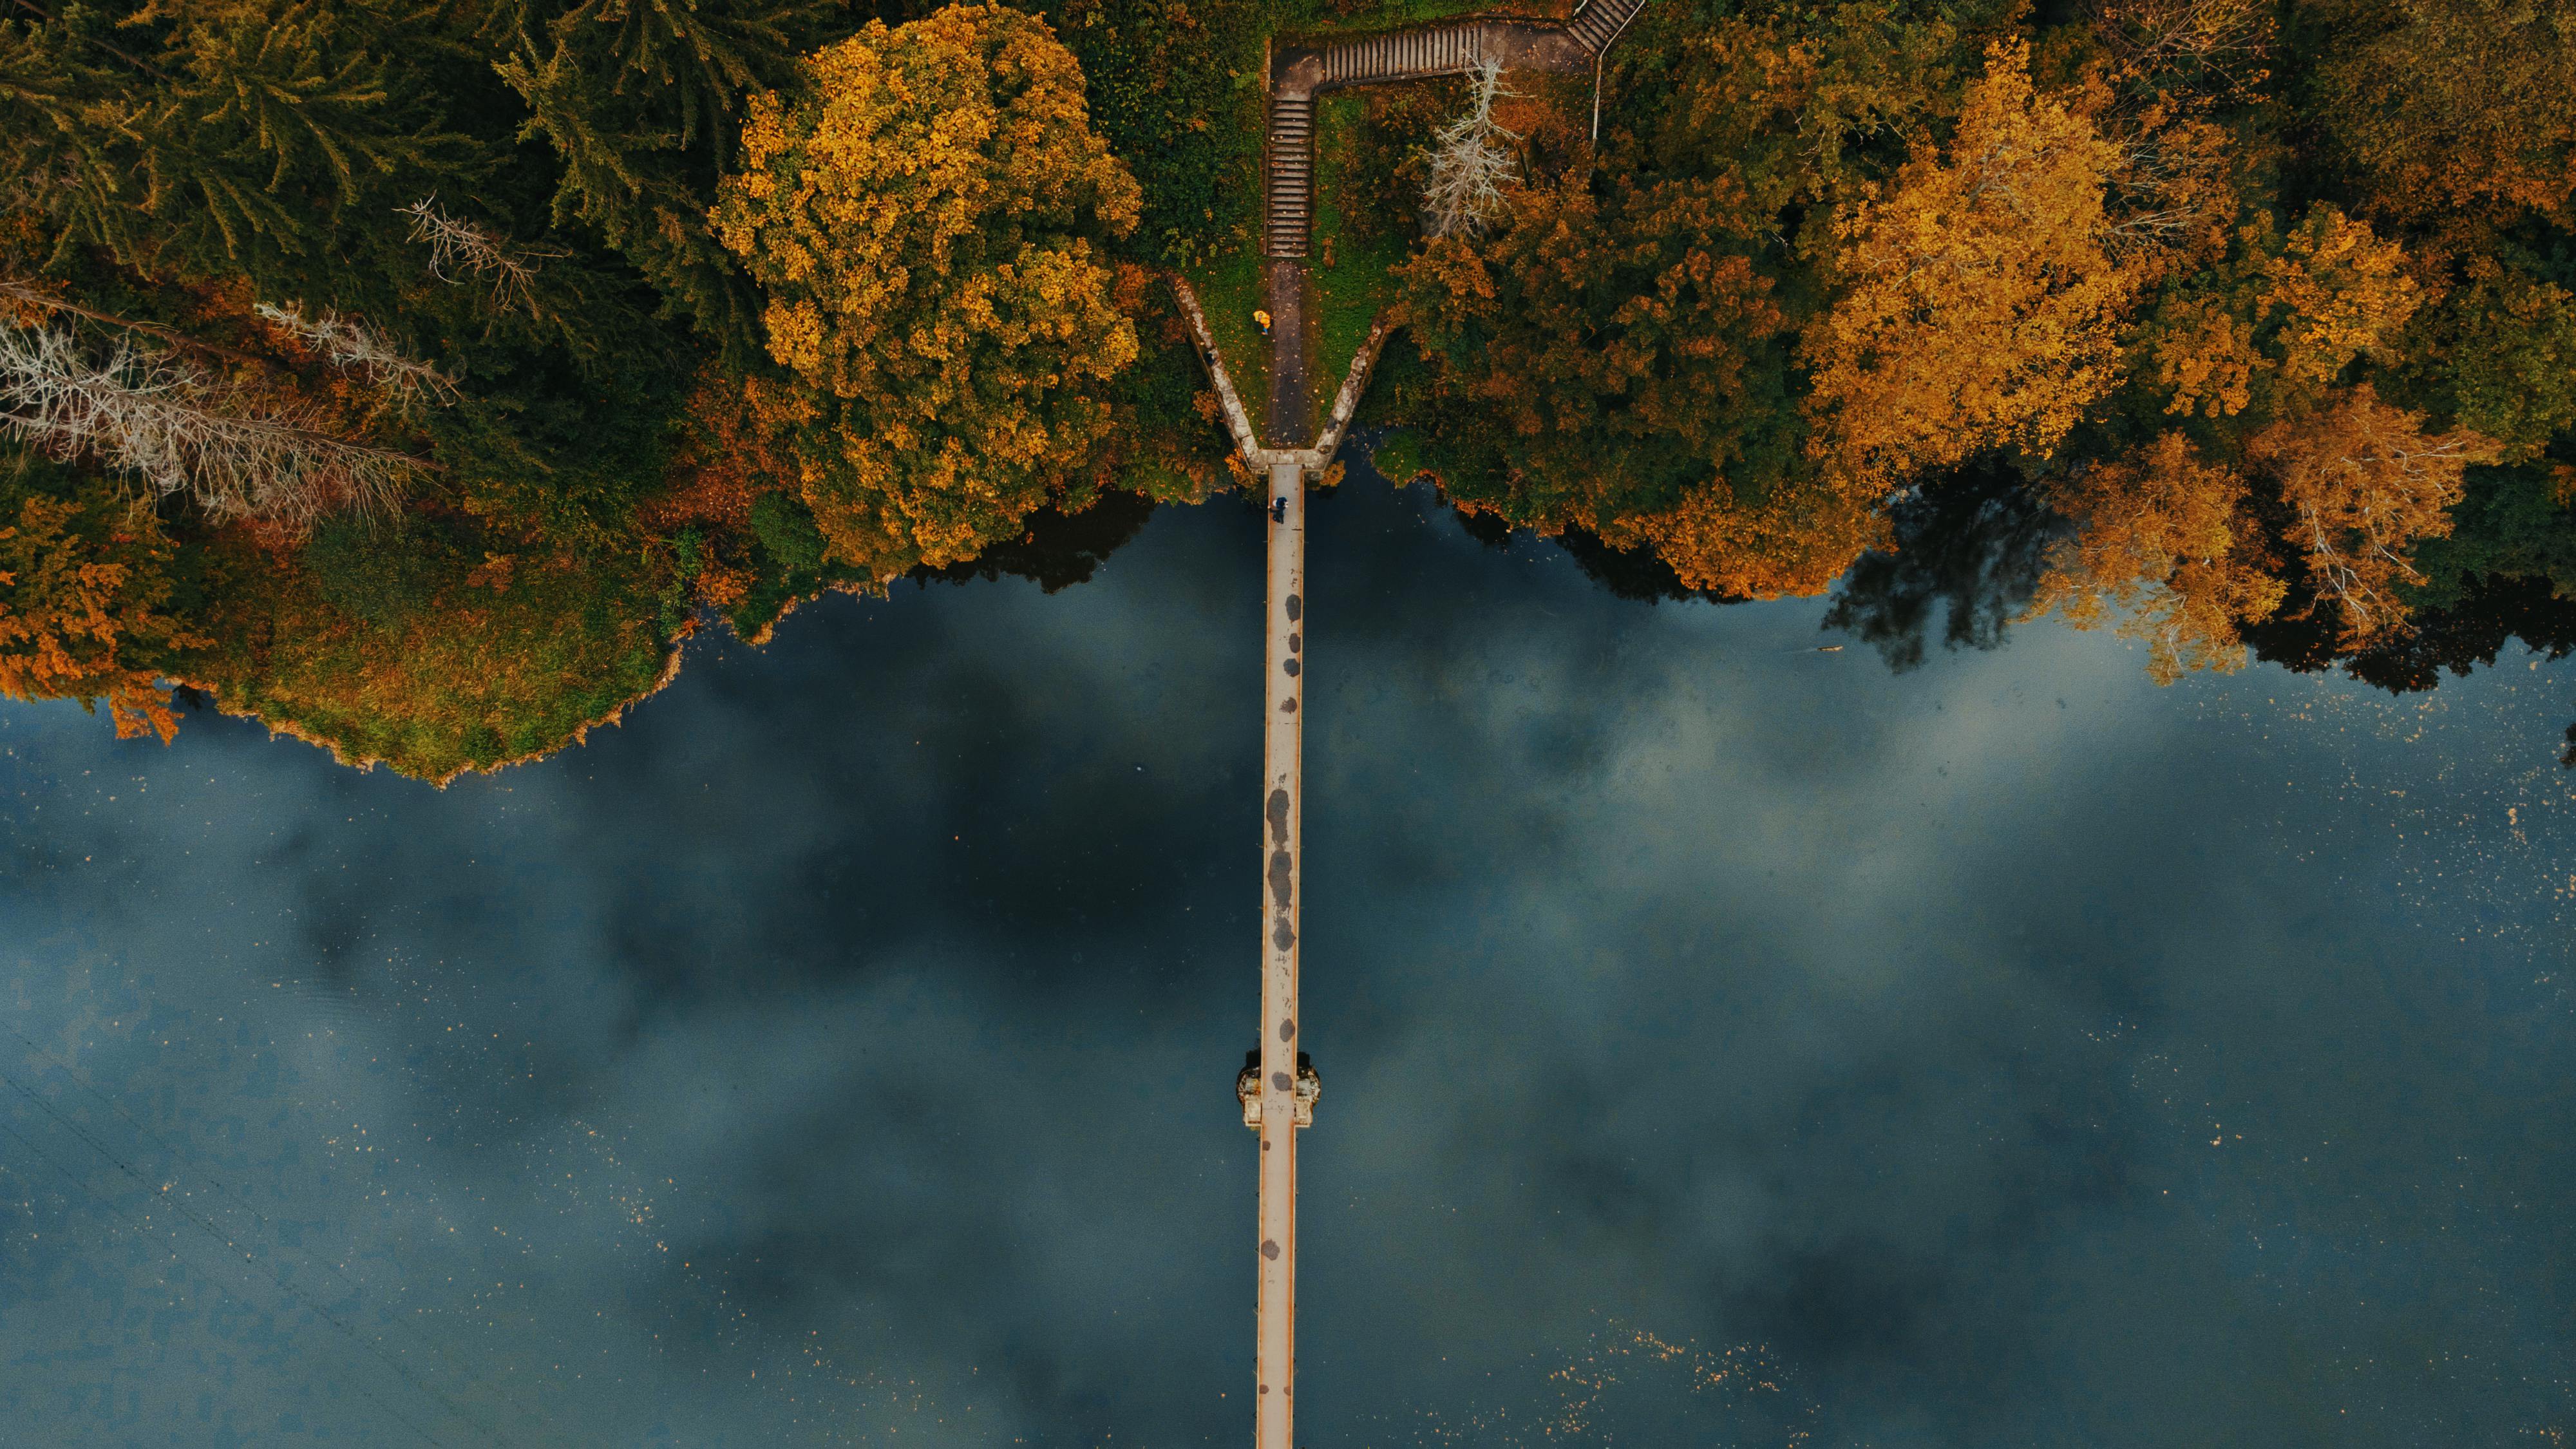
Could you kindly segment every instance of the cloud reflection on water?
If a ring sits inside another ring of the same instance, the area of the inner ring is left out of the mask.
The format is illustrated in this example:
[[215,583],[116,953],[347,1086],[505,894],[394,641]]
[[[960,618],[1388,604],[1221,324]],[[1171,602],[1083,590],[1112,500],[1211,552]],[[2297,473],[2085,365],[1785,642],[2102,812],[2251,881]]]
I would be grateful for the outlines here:
[[[1583,1394],[1591,1442],[2111,1443],[2484,1440],[2569,1422],[2570,1031],[2556,875],[2567,791],[2553,776],[2557,671],[2445,687],[2449,727],[2409,740],[2404,710],[2343,684],[2264,673],[2156,692],[2116,642],[2044,628],[1892,678],[1866,650],[1818,655],[1820,604],[1644,606],[1605,596],[1549,546],[1480,547],[1424,503],[1351,486],[1314,515],[1306,1023],[1327,1088],[1305,1162],[1300,1419],[1312,1444],[1537,1443]],[[814,606],[764,652],[704,641],[680,683],[578,752],[438,793],[200,717],[170,753],[115,742],[70,710],[7,706],[6,991],[32,1051],[2,1109],[16,1218],[0,1213],[0,1412],[52,1443],[1234,1443],[1248,1418],[1251,1159],[1229,1086],[1253,1024],[1258,531],[1224,505],[1162,515],[1083,588],[977,585]],[[1636,1336],[1763,1363],[1774,1392],[1704,1391]],[[2441,823],[2503,793],[2520,801],[2514,852]],[[173,1182],[209,1232],[152,1199]]]

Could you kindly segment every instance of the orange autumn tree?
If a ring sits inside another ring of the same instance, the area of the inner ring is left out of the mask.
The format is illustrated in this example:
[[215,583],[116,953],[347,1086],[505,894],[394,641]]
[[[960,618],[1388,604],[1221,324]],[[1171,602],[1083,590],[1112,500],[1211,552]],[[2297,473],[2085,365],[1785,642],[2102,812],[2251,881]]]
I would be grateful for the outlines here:
[[[14,477],[0,476],[0,695],[20,699],[75,699],[88,708],[104,701],[120,738],[155,733],[166,743],[176,731],[176,719],[155,669],[139,661],[160,652],[209,644],[164,611],[173,589],[167,571],[173,553],[156,520],[95,479],[69,486],[68,472],[22,459]],[[64,483],[62,489],[40,486],[40,480]]]
[[2271,418],[2315,405],[2359,361],[2393,361],[2393,343],[2421,304],[2421,293],[2406,269],[2406,249],[2320,200],[2288,233],[2265,210],[2238,229],[2226,256],[2206,275],[2170,289],[2139,326],[2132,350],[2147,386],[2165,396],[2165,412],[2185,418]]
[[[2423,303],[2402,245],[2321,202],[2284,234],[2266,212],[2238,230],[2228,256],[2192,288],[2174,288],[2140,326],[2135,346],[2137,376],[2168,414],[2196,420],[2274,487],[2292,519],[2283,542],[2301,553],[2316,596],[2313,607],[2327,610],[2350,643],[2364,643],[2406,618],[2405,587],[2426,581],[2411,561],[2415,542],[2449,534],[2466,466],[2498,457],[2497,445],[2465,429],[2438,436],[2425,433],[2425,416],[2388,406],[2358,374],[2397,359],[2396,341]],[[2103,505],[2078,497],[2066,510],[2085,519]],[[2261,617],[2240,607],[2237,618]]]
[[1080,66],[1040,19],[999,6],[954,6],[892,29],[879,21],[804,60],[797,94],[754,96],[743,131],[741,171],[723,182],[711,222],[765,290],[768,353],[793,379],[787,388],[755,389],[754,408],[797,441],[802,488],[836,560],[883,578],[915,565],[955,563],[1015,534],[1030,511],[1082,484],[1082,466],[1111,427],[1102,387],[1138,357],[1137,334],[1111,300],[1112,277],[1095,244],[1133,230],[1141,201],[1136,183],[1089,123]]
[[2318,607],[2333,609],[2348,639],[2362,642],[2405,620],[2409,607],[2399,587],[2427,582],[2412,561],[2413,544],[2452,532],[2451,507],[2462,499],[2465,467],[2494,459],[2494,444],[2469,432],[2427,435],[2423,415],[2388,406],[2367,382],[2274,423],[2248,440],[2248,455],[2276,476],[2282,501],[2292,514],[2290,541],[2305,551]]
[[2247,482],[2233,468],[2203,462],[2182,434],[2168,431],[2139,456],[2094,465],[2044,479],[2040,488],[2052,506],[2079,525],[2079,533],[2055,546],[2025,618],[2056,610],[2077,629],[2096,628],[2121,611],[2119,633],[2148,643],[2150,677],[2166,685],[2188,670],[2232,671],[2245,663],[2238,625],[2267,618],[2278,608],[2286,589],[2261,569],[2256,551],[2245,546]]
[[1956,90],[1957,32],[1948,22],[1870,0],[1846,0],[1802,22],[1730,17],[1684,28],[1666,45],[1621,48],[1664,99],[1606,122],[1596,149],[1580,110],[1553,132],[1543,120],[1527,139],[1532,174],[1490,239],[1434,238],[1400,271],[1408,331],[1431,367],[1423,456],[1455,504],[1545,532],[1580,527],[1618,548],[1650,548],[1684,586],[1740,596],[1817,593],[1885,532],[1876,493],[1808,456],[1796,341],[1815,304],[1803,215],[1825,216],[1861,186],[1872,138],[1939,111]]
[[2032,88],[2026,45],[2017,41],[1990,46],[1986,76],[1970,88],[1955,136],[1944,151],[1921,146],[1882,195],[1849,208],[1837,221],[1842,248],[1835,265],[1846,289],[1807,340],[1819,426],[1810,445],[1831,465],[1888,487],[1926,469],[1957,464],[1978,451],[2009,446],[2047,455],[2116,381],[2116,328],[2134,287],[2106,250],[2105,185],[2122,158],[2083,116]]
[[2168,414],[2225,420],[2250,411],[2255,420],[2315,406],[2356,362],[2392,359],[2392,342],[2422,303],[2402,246],[2331,205],[2319,202],[2285,235],[2267,211],[2237,230],[2229,256],[2195,285],[2174,287],[2140,326],[2135,347],[2142,372],[2167,399]]

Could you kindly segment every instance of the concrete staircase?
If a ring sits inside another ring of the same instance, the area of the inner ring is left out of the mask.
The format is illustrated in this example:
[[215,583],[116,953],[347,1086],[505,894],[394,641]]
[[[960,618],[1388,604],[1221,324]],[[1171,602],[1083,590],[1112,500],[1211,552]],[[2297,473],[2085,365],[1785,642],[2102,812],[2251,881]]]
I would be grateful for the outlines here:
[[1587,0],[1568,24],[1568,32],[1587,51],[1597,56],[1607,50],[1624,30],[1646,6],[1648,0]]
[[1422,78],[1462,73],[1474,69],[1486,52],[1486,27],[1481,21],[1425,27],[1405,32],[1334,42],[1325,48],[1319,85],[1327,86]]
[[1273,258],[1297,259],[1308,255],[1314,168],[1313,135],[1315,106],[1312,94],[1281,92],[1272,96],[1268,129],[1266,254]]
[[1275,91],[1269,107],[1266,254],[1271,258],[1298,259],[1308,256],[1314,179],[1312,89],[1416,79],[1464,73],[1477,67],[1486,51],[1486,26],[1479,21],[1329,43],[1303,89]]

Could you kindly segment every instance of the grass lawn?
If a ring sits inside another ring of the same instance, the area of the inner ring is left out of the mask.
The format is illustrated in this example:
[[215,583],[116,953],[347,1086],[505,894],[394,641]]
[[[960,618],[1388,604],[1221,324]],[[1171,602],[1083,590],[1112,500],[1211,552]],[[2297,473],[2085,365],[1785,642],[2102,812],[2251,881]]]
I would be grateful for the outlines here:
[[531,556],[487,583],[470,582],[472,558],[462,553],[412,561],[412,575],[379,599],[332,602],[310,569],[269,564],[254,575],[246,559],[214,602],[216,647],[176,660],[171,674],[210,690],[225,713],[254,713],[273,729],[328,746],[344,764],[385,763],[404,775],[442,781],[469,769],[488,769],[560,748],[664,682],[676,644],[656,577],[638,568],[630,578],[570,561]]
[[1353,241],[1345,227],[1343,207],[1356,193],[1349,179],[1357,165],[1357,146],[1367,121],[1368,100],[1363,93],[1326,94],[1318,109],[1317,153],[1319,184],[1309,276],[1318,323],[1318,346],[1311,373],[1317,392],[1318,424],[1323,422],[1373,319],[1394,297],[1391,269],[1405,258],[1401,241],[1388,232],[1366,246]]

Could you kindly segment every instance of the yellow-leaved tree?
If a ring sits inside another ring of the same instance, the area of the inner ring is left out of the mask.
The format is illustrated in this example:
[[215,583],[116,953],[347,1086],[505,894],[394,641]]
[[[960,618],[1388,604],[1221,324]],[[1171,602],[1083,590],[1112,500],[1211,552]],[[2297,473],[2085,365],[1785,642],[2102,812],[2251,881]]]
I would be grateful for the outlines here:
[[767,346],[792,383],[754,387],[753,410],[796,435],[803,492],[836,560],[883,578],[915,565],[955,563],[1017,533],[1025,516],[1052,498],[1088,486],[1082,469],[1110,426],[1100,389],[1138,356],[1136,332],[1112,302],[1112,276],[1095,244],[1133,229],[1141,202],[1137,184],[1090,125],[1079,64],[1039,18],[998,6],[954,6],[892,29],[879,21],[804,60],[798,93],[753,97],[744,128],[740,172],[723,182],[711,222],[765,290]]
[[2120,612],[2120,632],[2150,645],[2149,673],[2160,684],[2170,683],[2186,670],[2234,670],[2245,661],[2238,625],[2266,618],[2278,609],[2286,588],[2260,567],[2259,549],[2245,546],[2250,524],[2241,511],[2248,485],[2234,469],[2202,461],[2180,432],[2167,432],[2139,456],[2107,462],[2044,479],[2041,486],[2051,505],[2079,524],[2079,533],[2055,546],[2028,611],[2031,618],[2055,609],[2077,628],[2094,628]]
[[1990,46],[1986,76],[1971,87],[1947,153],[1921,146],[1881,196],[1858,205],[1837,220],[1842,247],[1834,268],[1846,289],[1807,339],[1818,425],[1811,444],[1821,459],[1885,485],[2001,445],[2047,454],[2116,380],[2116,324],[2135,287],[2106,249],[2105,183],[2122,159],[2086,118],[2032,88],[2025,43]]
[[2253,410],[2255,416],[2293,413],[2319,404],[2358,359],[2388,360],[2391,343],[2422,303],[2402,246],[2329,204],[2316,203],[2298,225],[2283,234],[2268,211],[2238,230],[2231,253],[2210,274],[2210,285],[2172,289],[2141,325],[2135,346],[2157,389],[2170,395],[2166,412],[2220,420]]

